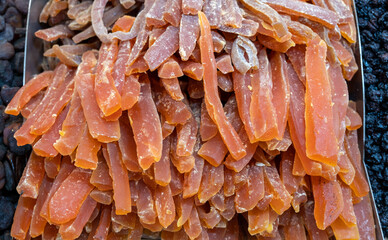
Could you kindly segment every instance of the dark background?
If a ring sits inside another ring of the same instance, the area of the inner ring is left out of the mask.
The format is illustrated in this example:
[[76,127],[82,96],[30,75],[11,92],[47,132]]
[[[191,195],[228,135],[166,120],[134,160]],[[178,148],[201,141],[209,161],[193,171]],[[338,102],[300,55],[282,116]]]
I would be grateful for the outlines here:
[[[388,0],[356,0],[364,62],[365,89],[366,99],[366,137],[365,148],[366,154],[365,158],[382,226],[386,236],[388,236],[388,139],[388,7]],[[29,146],[23,147],[17,147],[13,134],[22,122],[22,118],[5,115],[4,111],[5,107],[22,84],[25,26],[26,15],[28,10],[28,0],[0,0],[0,113],[0,240],[11,239],[9,231],[18,197],[15,188],[17,182],[21,175],[28,155],[31,149]]]

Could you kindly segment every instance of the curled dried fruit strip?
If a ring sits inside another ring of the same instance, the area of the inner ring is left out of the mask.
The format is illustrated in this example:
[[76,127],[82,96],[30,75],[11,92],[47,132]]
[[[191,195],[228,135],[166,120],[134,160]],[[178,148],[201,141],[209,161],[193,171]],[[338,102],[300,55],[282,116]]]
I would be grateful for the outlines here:
[[[257,54],[257,50],[254,44],[247,38],[240,36],[238,36],[233,43],[232,51],[231,54],[231,58],[234,66],[240,73],[245,74],[248,70],[253,69],[253,70],[258,69],[259,62],[258,61]],[[245,58],[245,55],[247,55],[248,59]]]
[[216,124],[225,143],[232,155],[237,159],[242,158],[246,153],[244,147],[235,130],[231,126],[230,122],[226,118],[219,96],[217,96],[217,72],[216,63],[213,51],[213,43],[212,43],[210,27],[205,15],[201,12],[198,12],[201,29],[201,37],[200,44],[202,65],[204,69],[204,78],[205,100],[206,106],[210,116]]

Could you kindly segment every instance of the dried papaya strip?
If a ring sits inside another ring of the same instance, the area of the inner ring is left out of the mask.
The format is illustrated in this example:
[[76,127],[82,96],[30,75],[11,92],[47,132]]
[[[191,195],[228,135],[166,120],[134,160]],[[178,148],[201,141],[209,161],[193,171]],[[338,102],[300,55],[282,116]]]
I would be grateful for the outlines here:
[[39,194],[34,208],[32,214],[30,229],[29,229],[31,237],[36,237],[42,234],[44,231],[47,222],[44,218],[40,216],[40,212],[47,197],[53,183],[53,180],[52,180],[46,176],[45,177],[42,182],[41,187],[39,190]]
[[352,195],[352,190],[345,184],[340,182],[343,198],[344,203],[344,207],[339,217],[347,226],[353,226],[357,225],[357,221],[353,206]]
[[145,53],[144,58],[148,65],[151,71],[153,71],[157,68],[171,56],[178,50],[179,46],[179,29],[170,25],[166,30]]
[[288,32],[287,27],[282,18],[277,11],[276,11],[266,3],[266,1],[243,0],[242,3],[245,7],[251,11],[266,22],[270,24],[274,29],[278,38],[282,38],[284,36],[288,35]]
[[171,78],[169,79],[165,78],[161,78],[161,80],[162,84],[167,92],[171,97],[173,99],[177,101],[179,101],[183,100],[184,97],[180,86],[177,78]]
[[180,22],[179,37],[179,53],[183,61],[187,61],[192,53],[196,45],[199,35],[200,29],[198,21],[198,16],[187,15],[183,14]]
[[224,74],[226,74],[234,71],[234,68],[233,68],[230,55],[226,54],[225,54],[216,58],[217,66],[218,70],[220,71]]
[[346,112],[346,118],[349,119],[349,124],[347,124],[346,129],[351,130],[355,130],[359,129],[362,125],[362,120],[360,116],[352,107],[348,106]]
[[158,215],[159,223],[165,228],[167,228],[175,219],[175,205],[171,191],[170,187],[168,185],[164,187],[159,185],[156,189],[155,192],[155,205],[156,211]]
[[67,75],[72,72],[67,66],[63,64],[59,64],[54,71],[53,75],[54,74],[52,82],[46,91],[44,96],[41,102],[33,111],[30,115],[28,119],[27,119],[19,130],[15,132],[15,138],[19,146],[27,144],[31,144],[37,136],[34,134],[30,133],[32,127],[40,116],[46,111],[46,107],[51,106],[55,103],[57,103],[60,96],[63,92],[65,90],[59,86],[64,86],[63,82]]
[[183,14],[187,14],[196,15],[199,10],[200,12],[204,3],[204,1],[198,0],[182,0],[182,10]]
[[94,200],[89,196],[88,196],[82,205],[78,214],[76,218],[64,224],[60,225],[59,230],[59,234],[61,235],[62,239],[74,239],[78,238],[81,234],[84,227],[85,226],[92,215],[98,203]]
[[239,159],[245,156],[246,152],[242,143],[241,139],[239,139],[237,132],[231,126],[230,122],[226,118],[225,112],[223,110],[221,102],[217,93],[217,71],[215,59],[213,51],[213,43],[212,43],[210,27],[205,15],[201,12],[198,12],[201,31],[200,47],[201,53],[201,59],[204,71],[204,77],[205,101],[207,109],[211,118],[215,122],[224,141],[230,152],[235,159]]
[[276,41],[276,40],[271,37],[266,36],[261,34],[258,34],[257,38],[261,44],[265,47],[278,52],[285,53],[291,48],[295,46],[295,43],[290,39],[281,43]]
[[51,158],[45,158],[44,161],[44,167],[46,174],[49,178],[55,179],[60,169],[61,162],[62,156],[60,155],[55,156],[57,157]]
[[181,6],[182,8],[181,1],[182,0],[167,0],[165,8],[165,11],[163,15],[164,20],[166,21],[175,27],[179,27],[180,21],[181,21],[182,11]]
[[38,94],[31,98],[31,100],[27,103],[25,105],[21,110],[20,112],[23,117],[27,119],[28,117],[29,119],[30,114],[35,110],[42,100],[44,96],[45,92],[43,91],[42,91],[38,93]]
[[303,220],[300,214],[296,214],[295,212],[291,212],[288,222],[285,226],[284,229],[285,239],[292,239],[296,236],[298,236],[298,239],[302,240],[306,240],[306,233],[303,224]]
[[155,103],[158,110],[164,118],[166,122],[172,125],[185,124],[187,120],[191,117],[190,111],[186,104],[181,101],[176,101],[170,97],[170,96],[163,88],[160,84],[155,81],[152,86],[152,90],[154,91],[155,99]]
[[133,107],[138,100],[140,93],[140,84],[138,80],[139,76],[137,75],[130,75],[125,77],[125,81],[122,90],[121,101],[122,99],[121,106],[122,110],[127,110]]
[[130,41],[124,41],[119,43],[117,57],[113,67],[112,76],[114,80],[115,86],[117,90],[120,94],[122,96],[124,92],[123,89],[125,82],[126,65],[129,58],[129,55],[131,51],[132,47],[132,42]]
[[200,202],[200,203],[204,203],[207,201],[221,189],[223,185],[224,181],[224,166],[222,165],[215,167],[205,162],[203,170],[202,178],[199,190],[197,195]]
[[75,90],[73,93],[72,99],[70,103],[70,108],[68,113],[61,127],[60,133],[60,137],[52,146],[62,155],[69,155],[74,152],[75,148],[77,147],[81,140],[82,132],[85,128],[86,122],[81,104],[81,100],[77,92]]
[[152,98],[150,83],[146,75],[142,75],[140,79],[141,89],[141,94],[137,103],[132,108],[128,110],[128,114],[134,135],[137,150],[137,154],[140,167],[145,170],[151,166],[153,162],[157,162],[160,160],[162,152],[162,133],[159,116],[158,115],[155,104]]
[[93,239],[107,239],[108,234],[109,232],[111,221],[111,207],[110,205],[108,206],[103,206],[101,212],[99,222],[94,234]]
[[343,197],[340,185],[336,180],[330,181],[320,177],[311,177],[315,204],[314,209],[314,214],[316,222],[317,227],[322,230],[326,229],[330,225],[338,218],[342,211],[344,207]]
[[249,162],[252,158],[257,148],[259,143],[258,142],[254,143],[250,142],[247,134],[244,128],[242,128],[239,132],[240,139],[243,141],[245,146],[246,146],[246,150],[247,154],[242,158],[238,160],[236,160],[230,155],[228,155],[224,163],[226,167],[235,171],[236,172],[240,172]]
[[124,215],[131,212],[131,197],[130,188],[127,169],[125,167],[120,158],[120,151],[116,143],[108,143],[106,152],[103,148],[103,150],[106,161],[109,168],[109,174],[112,178],[113,192],[113,196],[115,203],[116,214],[120,215]]
[[237,1],[233,0],[221,0],[221,26],[227,26],[233,28],[241,28],[242,26],[242,20],[243,18],[239,7]]
[[139,196],[136,203],[138,217],[139,217],[141,223],[150,224],[154,224],[157,220],[157,215],[156,210],[154,204],[153,194],[151,190],[149,188],[143,181],[139,181],[138,183],[139,189]]
[[113,195],[112,191],[101,191],[97,189],[93,189],[95,190],[92,190],[89,196],[94,199],[97,203],[100,203],[106,205],[111,205],[113,201]]
[[57,98],[53,98],[48,104],[44,112],[36,119],[34,123],[31,127],[30,133],[36,135],[40,135],[47,132],[54,124],[57,118],[60,114],[62,110],[66,107],[67,104],[71,99],[74,89],[74,80],[73,80],[75,72],[73,69],[70,69],[65,78],[62,85],[55,89],[57,92]]
[[288,151],[284,152],[282,152],[281,157],[279,172],[280,178],[284,185],[286,189],[290,194],[294,194],[294,192],[296,192],[298,188],[301,183],[302,178],[299,176],[294,176],[292,172],[295,156],[295,152],[291,147]]
[[193,168],[190,172],[184,174],[183,191],[183,198],[188,198],[193,196],[197,194],[199,190],[202,178],[203,169],[205,164],[203,158],[197,154],[198,150],[199,147],[200,149],[200,144],[198,140],[197,142],[194,151],[194,152],[193,156],[195,160],[195,164]]
[[94,187],[89,182],[92,171],[90,171],[78,168],[73,171],[70,174],[62,183],[58,189],[51,198],[49,202],[49,216],[50,222],[57,224],[62,224],[76,218],[80,208],[87,197]]
[[42,90],[51,84],[53,76],[53,71],[46,71],[44,72],[39,74],[28,81],[15,95],[7,106],[4,112],[11,115],[15,115],[15,116],[19,114],[21,109],[35,96]]
[[309,27],[299,22],[290,20],[286,18],[283,18],[285,21],[287,25],[289,31],[292,35],[291,39],[292,39],[295,44],[306,44],[311,40],[317,37],[318,35]]
[[165,11],[165,7],[167,0],[162,0],[160,1],[154,1],[153,5],[152,6],[146,15],[146,25],[150,27],[150,26],[159,27],[163,27],[166,23],[163,17]]
[[332,93],[331,91],[330,82],[326,68],[325,60],[326,52],[326,43],[318,38],[309,42],[306,49],[306,88],[305,103],[306,143],[306,152],[307,156],[313,159],[333,166],[337,164],[338,144],[334,130]]
[[13,222],[11,229],[11,236],[16,239],[20,240],[24,240],[28,235],[29,237],[29,233],[28,231],[29,229],[34,207],[36,202],[36,199],[34,199],[27,197],[20,196],[14,215]]
[[351,226],[347,225],[346,224],[341,218],[337,218],[337,220],[336,220],[330,225],[336,239],[340,240],[349,239],[361,239],[359,235],[358,226],[356,225]]
[[96,100],[96,96],[94,90],[95,78],[94,74],[84,74],[76,77],[76,88],[79,95],[81,99],[81,104],[84,111],[84,114],[88,127],[91,136],[101,142],[105,142],[117,141],[120,137],[119,121],[107,121],[102,118],[100,114],[100,109],[98,105]]
[[353,181],[350,185],[351,190],[352,189],[356,196],[361,197],[363,197],[367,195],[369,191],[369,186],[364,173],[362,169],[362,163],[360,151],[358,147],[358,142],[357,131],[350,131],[345,137],[345,149],[352,164],[355,170],[355,176]]
[[194,206],[191,211],[191,213],[188,219],[183,226],[186,233],[189,237],[190,239],[194,239],[200,235],[202,231],[202,229],[200,221],[196,207]]
[[[259,61],[259,71],[252,73],[256,75],[251,77],[252,93],[251,102],[249,112],[253,126],[255,135],[255,140],[266,141],[270,140],[276,137],[278,129],[277,120],[277,113],[274,107],[273,100],[273,81],[271,65],[267,56],[266,49],[264,48],[260,50],[258,55]],[[259,108],[256,106],[262,106]]]
[[360,202],[354,205],[354,209],[357,220],[357,224],[359,227],[359,231],[360,239],[375,239],[376,237],[375,225],[374,220],[374,215],[372,210],[372,206],[369,197],[364,197]]
[[217,72],[218,87],[223,91],[226,92],[233,92],[233,83],[232,79],[231,74],[224,74],[219,71],[220,72]]
[[36,199],[38,196],[40,187],[44,178],[45,172],[41,170],[43,170],[44,162],[44,158],[41,157],[32,152],[27,163],[26,167],[25,167],[21,178],[16,189],[18,193],[25,197]]
[[60,130],[70,108],[68,105],[59,115],[55,121],[55,122],[51,128],[34,144],[33,149],[36,154],[43,157],[54,157],[58,155],[58,151],[53,147],[53,145],[60,137]]
[[200,81],[203,77],[203,73],[204,71],[203,67],[201,63],[195,62],[188,60],[190,61],[182,62],[181,64],[184,74],[192,79]]
[[289,49],[286,54],[288,58],[292,65],[293,69],[296,73],[303,84],[304,86],[306,83],[305,63],[305,59],[306,47],[303,45],[299,45],[299,44]]
[[328,74],[331,86],[332,93],[333,111],[333,118],[334,128],[337,139],[340,146],[342,145],[345,133],[346,118],[349,99],[348,87],[345,80],[342,75],[341,70],[339,63],[334,63],[330,62],[328,69]]
[[201,206],[197,206],[198,215],[201,222],[204,227],[206,227],[210,229],[214,228],[219,222],[220,224],[221,218],[222,218],[220,214],[215,208],[211,206],[209,211],[208,212],[206,208],[205,210],[203,205]]
[[257,208],[251,209],[253,210],[248,211],[248,230],[251,235],[253,235],[258,234],[263,232],[269,228],[269,209],[261,210]]
[[248,178],[245,184],[241,188],[236,191],[236,195],[234,200],[235,204],[236,212],[240,213],[244,212],[249,211],[255,208],[259,201],[263,198],[265,193],[264,188],[264,166],[259,166],[253,165],[249,167],[248,174]]
[[310,159],[306,156],[306,152],[305,125],[305,114],[304,116],[305,108],[305,89],[302,83],[298,78],[297,75],[291,65],[292,64],[288,64],[288,71],[290,86],[290,114],[288,118],[288,122],[290,134],[292,141],[298,157],[303,167],[304,171],[308,174],[312,176],[322,176],[322,168],[321,164]]
[[257,71],[253,72],[251,71],[245,74],[242,74],[234,70],[233,75],[233,86],[235,93],[236,98],[239,112],[241,119],[244,124],[245,130],[251,142],[256,142],[257,140],[255,136],[254,128],[253,123],[250,116],[249,111],[251,104],[252,91],[248,87],[251,86],[251,82],[255,75],[257,78]]
[[275,167],[271,166],[272,167],[265,167],[264,169],[265,183],[268,187],[270,193],[273,194],[273,198],[270,203],[271,208],[278,214],[280,215],[286,211],[291,205],[292,198],[291,196],[286,189],[283,183],[281,182],[280,177]]
[[195,117],[193,115],[185,124],[181,125],[177,125],[176,130],[177,130],[176,153],[179,156],[189,156],[193,154],[194,147],[197,141],[197,137],[198,125],[197,121],[193,118]]
[[65,157],[62,161],[60,170],[57,176],[54,181],[52,186],[45,200],[41,209],[40,214],[43,217],[51,224],[49,212],[49,203],[52,197],[66,178],[68,177],[75,168],[73,164],[70,162],[70,158],[69,157]]
[[126,71],[128,74],[128,67],[129,67],[135,63],[141,56],[142,51],[146,45],[147,41],[148,41],[150,32],[145,28],[145,24],[139,33],[138,32],[138,37],[136,37],[136,39],[133,45],[128,57],[128,61],[126,63],[127,71]]
[[328,240],[329,238],[325,230],[321,230],[317,227],[316,222],[314,216],[314,203],[313,201],[309,201],[303,205],[302,210],[302,215],[304,219],[304,224],[308,233],[310,239],[315,240]]
[[347,66],[348,66],[349,62],[351,61],[353,57],[351,53],[338,41],[331,40],[331,43],[334,48],[334,49],[339,61],[340,61],[342,65]]
[[154,174],[155,182],[160,185],[162,186],[166,186],[170,183],[171,179],[170,158],[170,148],[171,146],[170,137],[166,137],[163,141],[163,146],[162,155],[160,161],[154,163]]
[[123,32],[129,32],[133,25],[136,18],[132,16],[124,15],[126,16],[123,16],[118,19],[117,19],[112,28],[112,32],[122,31]]
[[98,167],[94,170],[93,171],[90,179],[90,183],[94,185],[96,188],[102,191],[106,191],[111,190],[113,189],[112,184],[112,179],[109,174],[109,169],[107,165],[106,161],[99,153],[99,160],[97,166]]
[[334,12],[329,10],[312,4],[299,1],[292,1],[280,0],[282,1],[274,0],[265,0],[262,2],[266,3],[279,13],[284,13],[301,17],[304,17],[310,20],[318,22],[328,28],[334,28],[339,21],[338,15]]
[[180,77],[184,75],[180,66],[176,58],[174,57],[170,57],[169,59],[158,68],[158,77],[161,78],[165,78],[170,79]]
[[86,125],[85,124],[84,131],[84,132],[80,140],[80,142],[77,148],[76,155],[74,162],[75,166],[86,169],[91,169],[93,170],[97,168],[98,158],[97,154],[100,149],[101,145],[101,143],[99,142],[91,136],[88,129]]
[[290,90],[287,71],[287,66],[284,54],[281,54],[277,52],[273,52],[269,57],[270,64],[271,68],[273,86],[272,91],[273,96],[272,101],[274,108],[276,112],[277,121],[277,133],[275,138],[279,140],[283,139],[284,133],[286,128],[289,109],[290,94]]
[[193,169],[195,164],[195,160],[193,156],[192,155],[186,156],[181,156],[177,155],[177,143],[178,141],[176,137],[174,136],[172,136],[171,141],[171,147],[170,152],[171,158],[170,158],[172,163],[180,173],[185,173],[189,172]]
[[218,29],[221,23],[221,0],[207,0],[209,1],[204,1],[203,9],[202,10],[206,16],[208,20],[211,27]]
[[99,51],[99,55],[96,72],[95,82],[94,86],[94,90],[97,102],[99,107],[105,116],[109,116],[121,108],[121,97],[116,87],[112,74],[119,49],[117,40],[113,40],[110,44],[103,43]]
[[221,164],[228,152],[227,146],[224,143],[220,134],[218,132],[214,137],[209,140],[202,145],[198,152],[198,156],[199,155],[203,158],[209,163],[214,166],[217,167]]
[[128,118],[124,116],[124,117],[120,118],[120,128],[121,136],[119,140],[118,139],[118,144],[120,149],[121,157],[123,163],[129,171],[137,172],[141,172],[141,169],[138,162],[137,157],[136,149],[136,145],[131,127]]
[[219,30],[223,32],[238,34],[240,36],[248,37],[252,37],[256,34],[259,27],[259,24],[256,22],[252,20],[248,19],[243,19],[242,21],[242,25],[240,28],[236,28],[225,26],[221,26],[220,25]]
[[35,32],[35,36],[48,42],[54,41],[58,39],[68,38],[73,36],[75,34],[67,26],[63,24],[59,24],[49,28],[38,30],[39,31]]

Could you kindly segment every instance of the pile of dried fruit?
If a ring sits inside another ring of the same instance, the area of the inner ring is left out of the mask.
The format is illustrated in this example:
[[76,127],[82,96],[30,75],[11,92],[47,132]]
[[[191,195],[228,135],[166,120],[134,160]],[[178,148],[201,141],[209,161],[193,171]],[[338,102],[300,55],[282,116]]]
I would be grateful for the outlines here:
[[[312,4],[293,0],[243,0],[239,2],[231,0],[189,0],[145,1],[137,17],[121,16],[138,8],[140,4],[133,1],[112,1],[106,8],[107,0],[97,0],[93,2],[59,1],[50,0],[41,13],[41,22],[65,14],[70,20],[37,32],[36,36],[48,42],[61,40],[62,45],[55,44],[44,53],[50,58],[46,65],[56,67],[34,77],[18,92],[6,109],[7,114],[22,115],[27,119],[15,135],[19,145],[32,144],[34,149],[17,189],[21,196],[16,210],[11,235],[18,239],[41,236],[50,240],[59,233],[63,239],[85,238],[110,239],[140,239],[143,234],[169,239],[238,239],[245,235],[260,239],[307,239],[328,239],[334,235],[337,239],[375,238],[373,218],[368,196],[368,185],[362,170],[356,130],[361,126],[361,120],[348,96],[346,80],[350,80],[357,70],[351,44],[356,40],[356,31],[350,2],[338,0],[316,1]],[[115,23],[110,34],[105,26]],[[99,42],[93,41],[95,35],[102,43],[97,52]],[[245,221],[248,227],[239,227]]]

